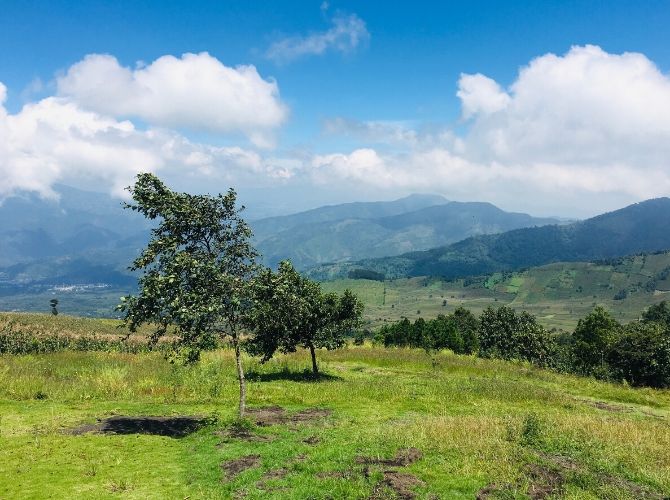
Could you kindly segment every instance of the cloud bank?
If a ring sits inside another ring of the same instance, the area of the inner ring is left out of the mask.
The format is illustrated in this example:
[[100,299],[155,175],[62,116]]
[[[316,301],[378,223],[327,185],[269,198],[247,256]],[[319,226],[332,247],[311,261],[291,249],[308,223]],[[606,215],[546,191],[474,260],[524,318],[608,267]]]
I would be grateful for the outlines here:
[[[263,79],[252,66],[229,68],[207,54],[162,57],[150,64],[133,70],[123,67],[111,56],[91,55],[74,65],[57,81],[57,94],[28,104],[12,115],[3,105],[8,91],[0,82],[0,199],[22,190],[54,197],[53,183],[89,179],[119,194],[138,171],[159,171],[173,180],[197,179],[203,190],[287,183],[314,189],[363,192],[370,196],[393,196],[419,191],[437,192],[453,199],[490,201],[508,208],[547,214],[584,215],[652,197],[670,195],[670,78],[642,53],[610,54],[595,46],[578,46],[563,55],[547,54],[530,61],[507,86],[482,74],[463,74],[457,83],[464,133],[446,128],[412,128],[412,121],[359,121],[336,118],[325,121],[324,130],[329,135],[343,135],[355,143],[347,150],[316,154],[309,151],[272,155],[264,148],[285,121],[287,111],[274,81]],[[233,140],[247,137],[251,144],[222,147],[190,141],[187,129],[210,129]]]
[[[180,58],[165,55],[148,66],[134,70],[122,67],[112,56],[90,55],[70,68],[57,82],[58,94],[26,105],[17,113],[11,114],[5,109],[6,87],[0,84],[0,199],[20,191],[32,191],[46,197],[56,197],[52,187],[56,182],[89,183],[106,186],[119,196],[138,171],[161,171],[178,179],[195,175],[232,182],[252,176],[270,179],[286,177],[286,167],[275,167],[258,151],[237,146],[225,147],[195,143],[176,130],[183,128],[209,129],[222,133],[243,133],[257,146],[267,146],[272,131],[284,121],[287,111],[280,99],[276,82],[262,79],[251,65],[230,69],[206,53],[196,55],[188,53]],[[142,128],[134,122],[135,118],[142,120]]]
[[224,133],[239,132],[247,136],[257,145],[265,146],[271,143],[271,132],[282,124],[287,116],[287,108],[280,100],[278,87],[275,81],[262,79],[254,66],[228,67],[207,53],[185,54],[180,58],[169,55],[163,56],[146,66],[133,69],[122,67],[116,59],[109,55],[92,54],[70,67],[65,75],[57,79],[58,95],[78,104],[86,109],[113,117],[139,118],[154,126],[186,128]]
[[[670,194],[670,79],[641,53],[610,54],[595,46],[572,47],[564,56],[549,54],[536,58],[520,71],[516,80],[506,90],[501,84],[481,74],[461,75],[457,95],[461,101],[462,117],[469,128],[462,137],[455,137],[446,130],[442,144],[417,136],[417,147],[387,152],[362,147],[347,154],[320,155],[312,160],[316,178],[338,177],[357,184],[382,185],[390,189],[430,190],[461,199],[486,199],[519,207],[521,195],[527,207],[544,207],[549,210],[566,205],[568,210],[594,205],[591,197],[606,196],[621,203]],[[348,132],[379,130],[372,125],[349,127]],[[398,133],[389,130],[389,142]],[[567,203],[563,200],[571,197],[576,199]]]

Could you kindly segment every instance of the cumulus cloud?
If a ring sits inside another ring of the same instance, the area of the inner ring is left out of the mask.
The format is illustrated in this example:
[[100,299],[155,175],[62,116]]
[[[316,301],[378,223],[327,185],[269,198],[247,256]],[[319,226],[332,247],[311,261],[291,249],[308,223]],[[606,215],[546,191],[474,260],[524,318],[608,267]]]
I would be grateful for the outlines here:
[[519,72],[517,79],[506,90],[497,82],[481,74],[461,75],[458,92],[467,129],[462,137],[441,142],[427,139],[418,134],[412,146],[389,151],[361,148],[346,154],[316,156],[312,164],[314,177],[317,181],[330,177],[338,177],[354,185],[382,186],[395,191],[431,190],[459,199],[481,199],[501,203],[508,207],[533,211],[560,211],[574,215],[590,213],[604,200],[609,204],[595,209],[613,208],[619,204],[670,194],[670,79],[641,53],[610,54],[595,46],[574,47],[562,56],[547,54],[533,60]]
[[[359,45],[368,41],[370,36],[365,23],[361,18],[354,14],[348,15],[339,14],[332,18],[330,29],[305,35],[292,36],[278,40],[269,47],[266,53],[267,57],[279,63],[285,63],[304,56],[313,55],[321,55],[329,51],[345,53],[355,50]],[[322,4],[322,11],[325,10]]]
[[5,87],[0,82],[0,179],[0,199],[20,191],[34,191],[45,197],[56,197],[52,187],[56,182],[79,183],[88,180],[108,187],[113,194],[122,196],[124,187],[131,184],[136,173],[142,171],[160,171],[165,174],[182,177],[194,174],[211,179],[241,179],[245,177],[284,178],[292,174],[282,165],[275,166],[256,152],[238,147],[219,147],[194,143],[175,132],[163,129],[140,130],[129,120],[120,120],[83,109],[76,104],[61,97],[50,97],[25,106],[16,114],[9,114],[2,104],[6,93]]
[[509,163],[553,163],[576,166],[586,164],[601,166],[621,164],[644,169],[654,166],[667,168],[667,160],[670,150],[670,79],[641,53],[610,54],[595,46],[574,47],[564,56],[549,54],[537,58],[521,71],[507,93],[503,93],[495,82],[480,75],[463,76],[458,94],[462,100],[464,115],[472,119],[472,128],[467,138],[468,152],[472,157]]
[[250,138],[255,145],[268,146],[272,144],[272,131],[282,124],[287,116],[287,109],[280,99],[278,86],[275,81],[263,79],[254,66],[228,67],[207,53],[185,54],[180,58],[168,55],[159,58],[150,64],[134,69],[122,66],[112,55],[91,54],[68,69],[66,74],[57,79],[58,95],[78,104],[85,109],[117,118],[139,118],[152,125],[165,127],[198,129],[224,133],[239,132]]
[[508,94],[502,91],[498,83],[491,79],[481,74],[467,75],[469,74],[462,74],[459,83],[459,89],[456,95],[461,99],[464,118],[469,118],[476,114],[487,115],[505,109],[511,99]]

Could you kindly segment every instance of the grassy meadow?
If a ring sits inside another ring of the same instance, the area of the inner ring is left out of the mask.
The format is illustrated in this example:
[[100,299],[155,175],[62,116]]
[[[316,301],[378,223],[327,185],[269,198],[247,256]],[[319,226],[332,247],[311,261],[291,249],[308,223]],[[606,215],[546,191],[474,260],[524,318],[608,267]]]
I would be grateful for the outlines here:
[[[20,356],[0,355],[0,498],[317,498],[544,498],[662,498],[670,495],[670,391],[638,389],[555,373],[520,364],[442,353],[428,354],[420,350],[386,349],[367,345],[317,353],[324,376],[315,381],[308,375],[309,355],[303,352],[278,357],[263,365],[246,357],[250,413],[248,421],[236,421],[237,388],[233,353],[226,349],[205,354],[200,364],[186,367],[171,365],[158,353],[67,352]],[[197,416],[206,418],[202,428],[184,437],[90,432],[100,419],[112,416]],[[20,315],[25,329],[31,324],[104,335],[118,335],[113,322]],[[283,417],[274,421],[263,420],[257,408]]]

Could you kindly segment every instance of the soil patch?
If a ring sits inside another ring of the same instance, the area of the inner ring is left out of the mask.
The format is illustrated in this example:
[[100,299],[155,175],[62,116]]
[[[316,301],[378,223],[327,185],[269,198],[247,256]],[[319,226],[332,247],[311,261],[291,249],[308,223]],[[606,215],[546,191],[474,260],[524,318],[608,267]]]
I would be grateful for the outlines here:
[[476,498],[478,500],[486,500],[492,497],[500,488],[494,483],[490,483],[478,491]]
[[253,433],[250,429],[240,426],[233,425],[227,429],[214,432],[215,435],[221,437],[223,441],[219,444],[233,440],[239,440],[251,442],[270,442],[275,439],[273,436],[261,435]]
[[277,406],[271,406],[267,407],[250,409],[247,412],[251,419],[259,426],[267,426],[290,423],[298,423],[311,421],[325,418],[331,415],[332,411],[328,409],[318,408],[310,408],[299,411],[295,414],[289,415],[284,408]]
[[260,464],[260,455],[248,455],[240,458],[227,461],[221,464],[221,468],[223,472],[225,480],[229,481],[245,470],[256,467]]
[[247,413],[254,422],[260,426],[269,426],[284,423],[285,419],[285,412],[284,408],[277,406],[271,406],[267,407],[251,409],[247,409]]
[[423,481],[410,474],[396,471],[384,471],[384,478],[381,482],[377,484],[373,490],[370,500],[378,500],[387,499],[388,496],[385,490],[390,489],[395,493],[396,497],[402,500],[411,500],[417,497],[411,489],[415,487],[425,485]]
[[321,442],[321,438],[320,438],[317,436],[311,436],[303,440],[303,443],[313,446],[318,444]]
[[356,457],[356,462],[360,464],[375,465],[394,466],[398,467],[403,466],[407,466],[417,461],[422,458],[422,453],[419,449],[411,447],[409,448],[399,449],[396,453],[395,457],[391,459],[382,459],[370,457],[361,457],[363,456]]
[[101,419],[95,424],[86,424],[73,429],[69,433],[75,435],[90,433],[131,434],[142,434],[157,435],[178,438],[184,437],[196,431],[207,424],[209,420],[205,417],[187,416],[166,417],[148,416],[115,416],[105,419]]
[[532,500],[541,500],[551,495],[558,493],[562,490],[564,482],[564,478],[561,473],[543,466],[535,464],[529,464],[526,468],[526,472],[531,481],[527,493]]
[[289,471],[283,467],[278,469],[272,469],[266,472],[256,484],[257,487],[262,490],[266,490],[270,489],[267,484],[268,481],[284,479],[288,475]]

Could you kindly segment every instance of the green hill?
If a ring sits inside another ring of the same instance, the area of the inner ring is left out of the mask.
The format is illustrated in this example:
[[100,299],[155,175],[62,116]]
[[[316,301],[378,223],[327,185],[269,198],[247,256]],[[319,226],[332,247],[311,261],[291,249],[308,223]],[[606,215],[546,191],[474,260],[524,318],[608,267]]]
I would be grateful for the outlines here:
[[[394,202],[362,203],[325,207],[304,213],[252,222],[258,247],[268,265],[274,266],[280,261],[288,258],[299,268],[303,269],[324,262],[334,262],[386,256],[453,243],[475,235],[498,233],[517,228],[555,224],[558,220],[549,218],[536,218],[526,214],[506,212],[489,203],[469,202],[448,202],[441,198],[414,195]],[[417,207],[421,202],[425,207]]]
[[[66,499],[75,498],[340,499],[367,498],[466,499],[481,498],[662,499],[670,494],[670,391],[641,389],[555,373],[523,364],[400,348],[386,349],[368,345],[317,353],[325,375],[317,381],[303,375],[310,356],[303,350],[262,364],[245,356],[248,379],[249,412],[247,421],[235,420],[237,393],[234,356],[230,349],[206,353],[200,362],[186,367],[172,364],[159,353],[73,352],[0,357],[0,496],[4,499],[43,498]],[[118,338],[109,322],[84,321],[78,324],[63,318],[44,317],[37,326]],[[27,328],[32,318],[19,318]]]
[[437,276],[453,278],[516,270],[560,261],[587,261],[617,257],[638,253],[670,249],[670,198],[660,198],[639,203],[583,221],[564,225],[552,225],[519,229],[499,234],[472,237],[448,246],[440,247],[425,251],[408,253],[395,257],[362,260],[354,263],[337,264],[311,269],[308,274],[317,279],[326,279],[346,276],[351,269],[361,268],[379,272],[389,278],[419,276]]
[[670,252],[640,255],[599,262],[572,262],[554,263],[518,272],[494,273],[489,275],[449,280],[421,277],[379,281],[344,279],[322,283],[325,290],[340,291],[350,287],[366,304],[365,316],[371,327],[403,317],[415,318],[419,317],[430,318],[453,311],[456,307],[464,306],[478,313],[490,305],[509,305],[518,310],[526,310],[536,315],[546,327],[572,330],[580,318],[588,314],[595,305],[602,305],[614,313],[618,320],[626,322],[637,318],[640,312],[651,304],[670,299]]

